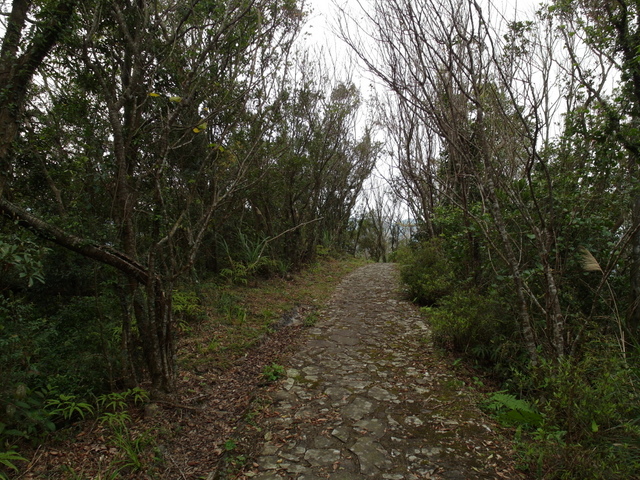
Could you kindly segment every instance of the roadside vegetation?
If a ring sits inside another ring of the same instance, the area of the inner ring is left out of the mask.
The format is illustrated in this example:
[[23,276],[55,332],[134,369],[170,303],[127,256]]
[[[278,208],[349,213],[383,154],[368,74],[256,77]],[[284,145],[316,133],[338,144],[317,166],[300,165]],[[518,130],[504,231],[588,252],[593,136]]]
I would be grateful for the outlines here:
[[[206,450],[226,459],[232,445],[226,435],[231,435],[238,422],[244,422],[254,389],[282,377],[284,372],[283,361],[289,348],[295,346],[298,332],[312,325],[337,284],[346,274],[363,264],[363,260],[348,258],[337,259],[324,256],[298,273],[251,280],[250,285],[229,283],[224,277],[176,290],[174,308],[178,325],[177,358],[180,374],[180,394],[163,399],[151,397],[146,382],[141,387],[107,386],[88,388],[89,380],[98,376],[90,365],[77,367],[77,376],[67,379],[64,387],[67,393],[61,393],[62,386],[51,384],[36,388],[19,382],[12,394],[4,397],[5,408],[0,439],[5,449],[0,457],[0,478],[12,478],[19,474],[34,475],[38,478],[108,478],[119,479],[161,476],[173,471],[177,476],[175,442],[181,446],[193,444],[190,451]],[[218,407],[226,404],[230,410],[215,432],[202,432],[202,437],[191,435],[187,443],[181,433],[183,426],[173,418],[175,412],[197,412],[201,420],[208,417],[204,410],[210,397],[217,397],[212,400]],[[209,390],[218,382],[228,383],[231,387],[213,393]],[[36,358],[43,363],[52,361],[44,351]],[[270,339],[276,336],[282,337],[275,347],[270,345]],[[181,398],[196,400],[183,405]],[[74,356],[68,356],[67,361],[75,362]],[[111,341],[118,341],[115,331]],[[188,459],[179,458],[180,462],[188,463]],[[62,367],[58,378],[64,378]]]
[[[466,365],[465,373],[487,392],[483,407],[506,427],[511,428],[517,445],[520,468],[537,478],[554,479],[617,479],[636,478],[640,462],[640,360],[637,348],[632,342],[623,353],[615,327],[604,328],[600,322],[588,322],[580,326],[581,338],[571,353],[560,358],[541,357],[535,365],[530,362],[515,320],[517,314],[513,306],[516,300],[506,286],[488,285],[481,289],[464,277],[452,278],[448,273],[438,274],[438,269],[428,268],[433,263],[449,262],[456,267],[450,258],[460,251],[454,242],[438,241],[407,245],[396,254],[409,295],[423,300],[423,311],[431,326],[431,340],[439,347],[449,352],[459,366]],[[545,325],[541,318],[537,326],[542,331]]]
[[488,395],[485,408],[513,430],[519,446],[521,468],[539,479],[636,479],[640,470],[640,208],[638,187],[640,99],[638,60],[640,10],[635,2],[604,3],[551,1],[526,14],[500,11],[496,3],[467,1],[397,0],[374,2],[363,30],[381,40],[376,57],[359,47],[357,35],[345,29],[344,36],[375,76],[390,89],[382,110],[397,172],[391,183],[392,191],[408,203],[410,237],[396,253],[409,297],[421,304],[432,326],[434,342],[491,379],[496,390]]

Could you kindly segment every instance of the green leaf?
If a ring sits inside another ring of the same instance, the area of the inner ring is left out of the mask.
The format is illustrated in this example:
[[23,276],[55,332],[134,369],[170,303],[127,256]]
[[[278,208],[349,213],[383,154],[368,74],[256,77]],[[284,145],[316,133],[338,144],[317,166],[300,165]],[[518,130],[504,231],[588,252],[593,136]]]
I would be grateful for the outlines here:
[[4,452],[0,452],[0,464],[1,464],[17,472],[18,468],[12,463],[18,461],[22,461],[27,462],[27,459],[21,456],[16,452],[12,450]]
[[193,128],[193,132],[196,133],[198,133],[206,129],[207,127],[207,122],[200,123],[197,127]]
[[592,420],[591,427],[591,429],[593,433],[597,433],[599,431],[599,427],[595,420]]

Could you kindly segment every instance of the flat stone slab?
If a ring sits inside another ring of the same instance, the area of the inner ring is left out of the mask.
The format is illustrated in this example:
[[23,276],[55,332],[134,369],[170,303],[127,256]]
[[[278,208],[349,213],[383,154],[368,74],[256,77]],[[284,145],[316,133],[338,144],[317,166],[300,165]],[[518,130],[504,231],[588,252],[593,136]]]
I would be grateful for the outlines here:
[[310,466],[322,466],[331,465],[340,459],[340,450],[332,449],[310,449],[305,452],[304,459],[312,465]]
[[373,402],[361,397],[356,397],[351,404],[344,407],[341,411],[344,416],[353,420],[359,420],[368,415],[372,413],[373,407],[374,406]]
[[340,387],[336,387],[332,386],[325,389],[324,393],[329,396],[332,400],[337,401],[346,399],[350,396],[352,392],[346,388]]
[[386,433],[387,427],[386,423],[382,420],[378,419],[370,419],[362,419],[353,425],[362,431],[367,432],[367,434],[375,438],[381,438]]
[[376,442],[372,438],[364,437],[358,439],[354,445],[349,448],[350,451],[357,455],[360,466],[360,472],[366,476],[370,476],[385,470],[389,470],[393,466],[389,454]]
[[369,396],[379,401],[390,402],[395,401],[398,397],[386,390],[376,385],[368,390],[368,396]]
[[346,426],[338,426],[338,427],[334,429],[331,433],[335,438],[339,439],[342,443],[347,443],[351,434],[352,430],[352,429]]

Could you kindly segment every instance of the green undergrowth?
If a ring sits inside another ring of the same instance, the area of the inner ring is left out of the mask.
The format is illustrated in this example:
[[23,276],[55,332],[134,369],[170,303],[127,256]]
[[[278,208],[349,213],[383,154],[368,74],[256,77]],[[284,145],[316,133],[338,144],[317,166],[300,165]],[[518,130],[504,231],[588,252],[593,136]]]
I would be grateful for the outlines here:
[[640,366],[637,355],[622,356],[605,338],[594,338],[585,348],[584,353],[578,357],[566,357],[554,362],[542,361],[527,372],[514,375],[513,383],[535,406],[541,417],[540,425],[528,423],[527,428],[516,430],[522,468],[533,473],[539,478],[552,479],[626,479],[639,478],[640,465]]
[[[83,420],[99,428],[109,453],[99,465],[92,464],[85,467],[56,465],[56,478],[130,478],[139,474],[157,474],[167,468],[158,444],[157,432],[140,430],[135,418],[140,412],[140,407],[147,402],[146,392],[139,389],[93,395],[82,390],[69,392],[65,383],[57,381],[51,385],[32,387],[20,382],[11,390],[2,386],[0,426],[0,480],[20,475],[31,460],[31,455],[42,443],[63,442],[71,435],[75,435]],[[264,336],[274,332],[283,314],[301,305],[305,306],[302,324],[309,327],[317,321],[318,313],[342,278],[365,262],[357,259],[325,259],[293,275],[257,280],[248,284],[233,284],[219,280],[215,282],[180,286],[174,291],[173,306],[179,338],[178,353],[179,369],[184,372],[227,369],[259,343]],[[270,363],[261,371],[266,382],[277,380],[285,373],[283,367],[276,363]],[[6,358],[10,352],[5,349],[2,353]]]
[[[536,366],[527,362],[512,306],[515,302],[497,282],[484,288],[470,286],[468,278],[452,275],[455,267],[443,240],[437,239],[401,251],[397,256],[408,295],[423,304],[423,312],[431,327],[430,341],[445,352],[458,358],[454,365],[476,373],[475,382],[485,394],[483,409],[513,433],[518,467],[532,477],[548,480],[589,479],[640,479],[640,349],[629,344],[623,353],[614,335],[604,329],[584,328],[580,343],[571,354],[558,357],[541,350]],[[486,385],[494,385],[498,391],[487,392]]]
[[[20,472],[22,467],[30,461],[19,452],[19,446],[38,445],[47,440],[55,443],[56,439],[61,440],[78,432],[75,428],[78,421],[87,420],[100,429],[102,440],[108,448],[109,454],[100,466],[99,478],[118,478],[139,472],[148,473],[160,469],[162,462],[152,431],[140,431],[134,428],[133,411],[137,411],[150,400],[148,392],[138,387],[120,392],[113,392],[94,397],[89,401],[85,401],[74,395],[58,394],[53,391],[30,392],[27,388],[17,392],[18,399],[12,404],[16,409],[13,415],[20,415],[20,421],[12,425],[0,422],[0,480],[7,480]],[[89,473],[78,472],[69,465],[59,465],[51,475],[62,473],[63,477],[50,477],[74,479],[91,477]],[[39,401],[31,400],[32,397],[41,399]]]
[[250,284],[208,283],[181,290],[180,298],[187,300],[178,307],[183,312],[194,312],[181,314],[179,324],[183,334],[179,357],[180,366],[185,370],[213,369],[224,370],[229,368],[267,335],[275,331],[278,323],[284,314],[301,305],[305,306],[310,312],[303,319],[303,325],[310,326],[315,323],[318,310],[328,299],[339,281],[347,274],[363,264],[363,260],[349,258],[340,260],[324,259],[287,279],[276,277],[261,280]]
[[[475,371],[478,379],[485,375],[487,379],[481,390],[486,392],[486,385],[502,384],[504,390],[488,393],[482,407],[506,428],[512,430],[518,467],[535,478],[550,480],[587,479],[610,480],[639,478],[640,466],[640,363],[637,355],[629,354],[624,357],[606,337],[594,338],[579,355],[565,357],[551,361],[542,359],[536,366],[520,367],[515,362],[509,376],[505,374],[504,351],[510,351],[512,347],[494,341],[501,338],[500,332],[496,332],[494,337],[474,333],[474,327],[486,321],[489,329],[493,324],[485,318],[475,317],[467,299],[452,305],[446,300],[441,308],[445,310],[432,315],[436,344],[455,352],[467,369]],[[496,352],[493,358],[502,360],[503,364],[491,366],[491,357],[479,353],[472,345],[483,345],[488,352],[499,347],[505,350]],[[465,339],[464,343],[452,341],[457,337]]]

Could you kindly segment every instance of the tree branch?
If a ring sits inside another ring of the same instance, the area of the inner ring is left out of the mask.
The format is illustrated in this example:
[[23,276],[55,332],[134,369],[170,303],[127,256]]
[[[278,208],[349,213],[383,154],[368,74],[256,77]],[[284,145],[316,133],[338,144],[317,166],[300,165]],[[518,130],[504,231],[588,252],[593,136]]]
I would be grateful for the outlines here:
[[145,284],[149,281],[149,274],[147,268],[128,256],[106,245],[101,245],[93,241],[75,236],[33,215],[27,211],[3,198],[0,198],[0,214],[21,226],[30,230],[43,239],[53,242],[63,247],[104,264],[109,265],[119,270],[129,277]]

